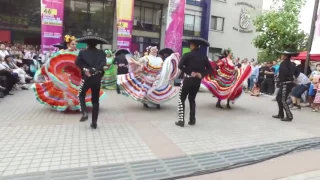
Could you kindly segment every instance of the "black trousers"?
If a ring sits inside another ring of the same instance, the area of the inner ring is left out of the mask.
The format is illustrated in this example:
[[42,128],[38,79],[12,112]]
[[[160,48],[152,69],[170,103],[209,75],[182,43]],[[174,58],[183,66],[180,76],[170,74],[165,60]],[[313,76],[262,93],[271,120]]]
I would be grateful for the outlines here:
[[117,83],[116,88],[116,90],[118,94],[121,94],[119,85]]
[[95,124],[97,123],[99,111],[99,96],[101,85],[101,80],[102,78],[100,74],[96,74],[96,75],[89,77],[84,77],[81,82],[78,96],[80,103],[81,108],[81,112],[87,112],[86,101],[85,103],[86,92],[90,89],[91,89],[92,95],[91,99],[93,108],[92,109],[92,123]]
[[278,104],[279,109],[278,116],[283,117],[284,117],[284,110],[288,118],[293,118],[293,116],[287,103],[287,99],[291,91],[294,86],[294,84],[293,83],[290,83],[286,84],[281,84],[278,92],[276,98],[276,100]]
[[273,78],[265,78],[263,82],[262,83],[262,87],[263,91],[262,92],[266,93],[271,95],[272,94],[274,93],[275,87],[275,82]]
[[19,81],[18,78],[8,71],[6,70],[0,70],[0,76],[5,76],[6,78],[6,80],[4,86],[5,87],[4,94],[8,94],[12,89],[17,82]]
[[196,108],[196,104],[195,99],[200,87],[201,81],[201,79],[193,77],[185,77],[182,83],[181,84],[179,95],[179,105],[178,109],[179,113],[179,121],[184,121],[185,103],[186,98],[188,97],[189,102],[190,106],[190,115],[189,120],[195,120]]

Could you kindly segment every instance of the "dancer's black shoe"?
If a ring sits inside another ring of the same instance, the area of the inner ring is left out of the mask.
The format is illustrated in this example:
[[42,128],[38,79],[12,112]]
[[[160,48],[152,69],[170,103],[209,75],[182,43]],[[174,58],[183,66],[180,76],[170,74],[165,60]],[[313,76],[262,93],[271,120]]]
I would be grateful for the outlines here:
[[88,120],[88,113],[87,112],[83,112],[83,114],[80,120],[80,122],[83,122]]
[[97,128],[97,124],[93,124],[93,122],[90,126],[92,127],[90,128],[96,129]]
[[227,109],[231,109],[231,107],[228,103],[226,107]]
[[216,105],[216,109],[217,108],[223,109],[223,108],[220,103],[217,103]]
[[175,122],[176,125],[182,127],[184,127],[184,121],[179,121]]
[[284,117],[277,115],[273,115],[272,117],[276,119],[283,119]]
[[144,103],[143,106],[145,108],[149,108],[148,104]]
[[293,119],[294,118],[290,118],[286,117],[287,118],[281,118],[281,121],[287,122],[291,122]]
[[156,105],[157,109],[160,109],[160,107],[161,109],[160,104],[158,104]]
[[190,119],[188,123],[190,125],[195,125],[196,123],[196,119],[194,118],[195,119]]

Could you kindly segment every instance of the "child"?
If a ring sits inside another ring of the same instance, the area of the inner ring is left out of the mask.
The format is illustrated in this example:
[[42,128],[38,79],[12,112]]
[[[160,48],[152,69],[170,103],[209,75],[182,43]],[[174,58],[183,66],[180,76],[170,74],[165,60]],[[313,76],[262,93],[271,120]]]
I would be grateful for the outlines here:
[[320,78],[319,78],[317,83],[314,83],[314,88],[316,89],[316,93],[312,106],[313,109],[312,112],[317,112],[319,110],[320,104]]
[[257,98],[260,94],[260,89],[257,84],[257,81],[256,83],[255,81],[254,86],[250,92],[249,90],[249,92],[251,96],[256,96]]

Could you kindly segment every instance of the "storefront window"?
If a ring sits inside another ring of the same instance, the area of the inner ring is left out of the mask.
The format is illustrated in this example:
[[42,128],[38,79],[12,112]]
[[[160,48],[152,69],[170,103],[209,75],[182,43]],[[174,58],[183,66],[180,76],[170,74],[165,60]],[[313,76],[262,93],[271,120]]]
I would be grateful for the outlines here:
[[40,45],[41,41],[41,23],[40,16],[41,18],[40,4],[40,0],[29,0],[25,1],[19,0],[0,0],[0,30],[5,31],[12,37],[8,39],[13,43],[18,43],[34,45]]
[[134,12],[134,25],[133,29],[135,30],[139,30],[156,32],[160,32],[161,28],[162,5],[160,4],[151,3],[147,2],[139,1],[135,1]]
[[94,35],[102,37],[109,41],[111,45],[112,44],[114,16],[114,12],[115,2],[114,0],[65,0],[65,11],[64,30],[66,34],[71,34],[77,37],[80,37],[86,34],[88,30],[92,31]]
[[151,38],[138,36],[132,36],[132,49],[133,51],[137,51],[141,53],[143,53],[145,52],[147,47],[150,46],[155,46],[159,47],[160,43],[160,39],[155,38]]

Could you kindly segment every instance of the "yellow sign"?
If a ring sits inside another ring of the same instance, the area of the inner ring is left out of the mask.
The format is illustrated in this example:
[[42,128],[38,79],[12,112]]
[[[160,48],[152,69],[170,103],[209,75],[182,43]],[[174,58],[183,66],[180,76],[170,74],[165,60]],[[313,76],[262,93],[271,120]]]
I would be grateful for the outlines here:
[[57,9],[54,9],[46,8],[43,10],[43,14],[48,15],[57,15]]
[[132,0],[117,0],[116,3],[117,17],[118,21],[121,20],[123,20],[132,21],[133,11],[134,1]]
[[124,28],[128,28],[128,23],[126,22],[118,22],[117,25],[117,27]]

